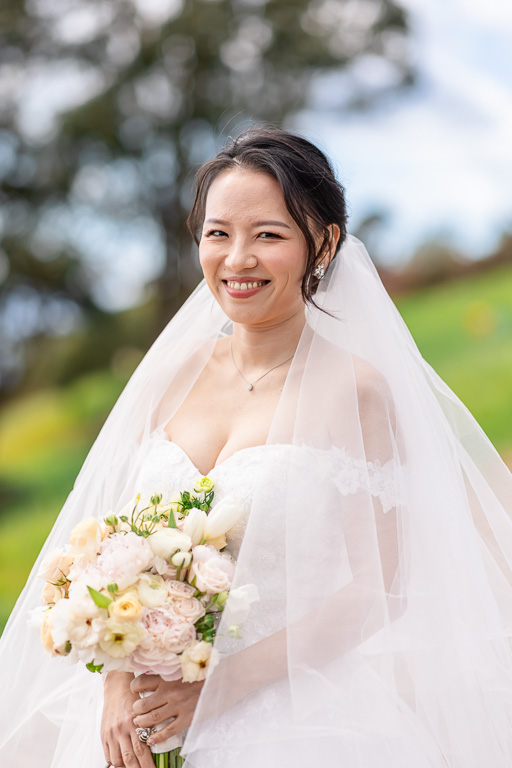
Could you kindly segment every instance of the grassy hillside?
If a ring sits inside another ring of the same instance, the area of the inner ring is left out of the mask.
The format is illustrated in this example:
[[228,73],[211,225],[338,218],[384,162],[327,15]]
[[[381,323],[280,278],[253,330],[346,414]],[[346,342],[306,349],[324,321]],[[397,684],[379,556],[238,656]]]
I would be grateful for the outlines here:
[[[0,454],[2,461],[0,472],[0,628],[4,624],[34,560],[64,500],[71,489],[73,481],[102,422],[119,393],[123,384],[108,370],[103,373],[85,376],[64,389],[51,389],[19,400],[0,418]],[[397,303],[423,354],[475,415],[505,458],[512,459],[512,268],[501,268],[489,273],[416,293]]]
[[398,302],[398,306],[412,333],[423,355],[466,405],[507,460],[512,460],[512,267],[506,266],[487,273],[419,292]]

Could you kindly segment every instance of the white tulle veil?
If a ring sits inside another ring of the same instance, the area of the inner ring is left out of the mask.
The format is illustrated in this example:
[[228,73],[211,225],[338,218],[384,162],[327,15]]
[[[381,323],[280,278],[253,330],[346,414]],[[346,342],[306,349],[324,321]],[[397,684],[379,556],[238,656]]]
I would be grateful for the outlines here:
[[[362,242],[349,235],[314,297],[320,308],[307,307],[307,321],[272,422],[267,445],[286,445],[277,468],[272,450],[258,454],[264,478],[276,488],[273,504],[256,488],[233,584],[256,583],[260,596],[237,639],[227,631],[233,619],[227,608],[215,640],[222,660],[204,687],[184,748],[187,768],[289,765],[289,743],[301,744],[293,768],[312,765],[375,768],[367,746],[379,749],[383,765],[437,768],[508,768],[512,763],[512,475],[468,411],[424,360],[383,286]],[[218,337],[231,334],[231,324],[202,283],[174,317],[138,367],[100,433],[43,550],[65,543],[70,529],[83,517],[118,509],[132,496],[152,432],[172,417],[208,361]],[[0,763],[11,768],[34,763],[43,768],[92,768],[103,765],[99,733],[102,699],[102,678],[45,655],[37,633],[27,627],[27,612],[39,603],[42,583],[36,578],[37,562],[1,640],[2,684]],[[279,720],[264,717],[266,707],[274,707]]]

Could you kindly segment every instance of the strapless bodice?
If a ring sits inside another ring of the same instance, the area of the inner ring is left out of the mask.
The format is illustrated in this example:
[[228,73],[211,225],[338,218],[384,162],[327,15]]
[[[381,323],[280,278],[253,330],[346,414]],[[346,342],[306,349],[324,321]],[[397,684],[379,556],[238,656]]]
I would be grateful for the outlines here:
[[[243,504],[244,512],[236,525],[228,534],[228,550],[236,558],[240,548],[248,519],[251,503],[256,494],[268,509],[275,508],[275,502],[286,483],[286,474],[290,467],[300,470],[302,476],[309,475],[315,483],[326,482],[334,483],[338,491],[345,496],[355,493],[360,489],[364,489],[380,500],[382,511],[386,512],[396,504],[394,475],[392,461],[383,465],[353,458],[343,448],[333,447],[330,451],[303,445],[281,444],[264,444],[241,449],[214,467],[207,475],[215,482],[215,504],[227,496],[234,496]],[[179,445],[170,441],[162,426],[151,434],[147,453],[137,477],[136,489],[144,500],[156,492],[163,494],[163,504],[168,502],[185,490],[191,490],[202,474]],[[278,534],[279,516],[275,513],[268,522],[268,533]]]

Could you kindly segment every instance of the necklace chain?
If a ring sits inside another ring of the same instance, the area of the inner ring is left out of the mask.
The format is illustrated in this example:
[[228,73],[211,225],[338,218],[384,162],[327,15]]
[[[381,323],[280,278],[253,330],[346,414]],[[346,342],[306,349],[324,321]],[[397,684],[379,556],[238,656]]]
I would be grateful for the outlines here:
[[254,389],[254,385],[267,375],[272,371],[281,366],[293,358],[295,353],[285,360],[278,364],[274,366],[270,369],[261,375],[261,376],[251,383],[246,378],[235,362],[232,345],[232,341],[231,340],[230,348],[231,352],[231,356],[234,366],[242,378],[245,382],[249,391],[251,391]]

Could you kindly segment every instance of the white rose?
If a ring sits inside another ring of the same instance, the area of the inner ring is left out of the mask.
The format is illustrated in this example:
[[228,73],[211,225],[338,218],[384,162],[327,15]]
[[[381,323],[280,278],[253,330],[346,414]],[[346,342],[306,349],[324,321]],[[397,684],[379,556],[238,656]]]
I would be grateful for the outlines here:
[[232,496],[228,496],[211,509],[207,517],[204,527],[204,538],[210,539],[214,539],[228,532],[237,522],[241,516],[244,510],[243,506]]
[[164,604],[167,599],[168,594],[166,584],[162,576],[146,573],[141,574],[137,583],[137,594],[142,605],[149,608],[155,608]]
[[198,545],[204,538],[204,530],[207,519],[207,515],[204,511],[193,507],[187,515],[183,524],[183,532],[189,536],[193,545]]
[[46,554],[39,567],[38,576],[46,581],[54,583],[58,582],[66,578],[73,563],[73,557],[65,552],[64,548],[55,548]]
[[168,560],[177,550],[186,551],[190,550],[192,543],[191,537],[185,533],[173,528],[161,528],[147,538],[154,555]]

